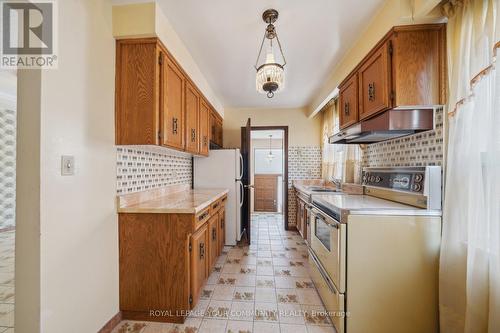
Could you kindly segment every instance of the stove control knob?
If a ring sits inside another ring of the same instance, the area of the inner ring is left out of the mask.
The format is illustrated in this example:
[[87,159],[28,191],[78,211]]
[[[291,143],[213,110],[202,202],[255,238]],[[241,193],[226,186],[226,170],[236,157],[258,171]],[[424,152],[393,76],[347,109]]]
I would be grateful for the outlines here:
[[419,184],[413,184],[412,189],[414,190],[412,191],[419,192],[421,189],[421,185]]
[[382,181],[380,180],[382,180],[380,176],[378,176],[375,178],[375,182],[378,183]]
[[423,175],[421,174],[416,174],[415,177],[415,181],[417,182],[421,182],[423,179]]

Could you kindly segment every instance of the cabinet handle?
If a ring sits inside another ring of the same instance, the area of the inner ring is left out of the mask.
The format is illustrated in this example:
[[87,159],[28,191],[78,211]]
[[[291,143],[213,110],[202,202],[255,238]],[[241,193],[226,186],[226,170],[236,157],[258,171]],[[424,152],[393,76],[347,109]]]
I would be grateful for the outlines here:
[[205,212],[198,217],[198,220],[201,221],[206,218],[209,214],[208,210],[207,212]]
[[196,138],[196,133],[195,129],[191,129],[191,141],[194,142],[195,142]]
[[178,119],[174,117],[173,118],[173,128],[172,130],[173,134],[177,134],[178,132]]
[[205,250],[204,243],[200,243],[200,259],[203,259],[204,258]]
[[375,99],[375,83],[373,82],[368,84],[368,95],[369,101],[374,101]]
[[213,209],[215,209],[219,207],[219,203],[217,203],[213,205],[212,208]]
[[349,115],[350,109],[350,107],[349,102],[345,102],[344,107],[344,111],[345,115]]
[[208,140],[206,134],[203,138],[204,145],[207,146],[208,142]]
[[216,228],[213,228],[212,231],[212,240],[216,240]]

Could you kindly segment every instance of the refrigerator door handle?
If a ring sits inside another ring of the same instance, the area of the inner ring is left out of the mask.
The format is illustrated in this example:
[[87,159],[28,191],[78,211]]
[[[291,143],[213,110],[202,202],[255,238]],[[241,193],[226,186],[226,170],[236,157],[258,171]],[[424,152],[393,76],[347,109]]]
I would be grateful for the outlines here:
[[239,182],[240,186],[240,204],[239,202],[240,209],[243,205],[244,199],[244,186],[242,182],[241,181]]
[[240,172],[239,179],[242,179],[244,171],[243,170],[244,165],[243,158],[240,152],[239,156],[240,160]]

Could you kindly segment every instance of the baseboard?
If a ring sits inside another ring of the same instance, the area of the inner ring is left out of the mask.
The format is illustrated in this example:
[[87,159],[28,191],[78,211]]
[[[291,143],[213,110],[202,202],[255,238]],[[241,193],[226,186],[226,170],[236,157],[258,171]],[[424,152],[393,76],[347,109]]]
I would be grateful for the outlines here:
[[111,318],[97,333],[111,333],[114,328],[122,321],[122,312],[120,311]]

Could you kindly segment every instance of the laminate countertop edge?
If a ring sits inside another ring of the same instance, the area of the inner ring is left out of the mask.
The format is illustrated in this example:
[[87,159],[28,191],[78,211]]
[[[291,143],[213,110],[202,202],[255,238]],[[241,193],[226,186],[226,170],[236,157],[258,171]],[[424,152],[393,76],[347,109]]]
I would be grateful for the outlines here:
[[[147,213],[170,214],[197,214],[202,211],[221,198],[228,194],[229,190],[227,189],[191,189],[187,194],[182,192],[174,193],[164,196],[127,206],[120,207],[119,200],[117,211],[119,213]],[[185,198],[178,199],[179,194]]]

